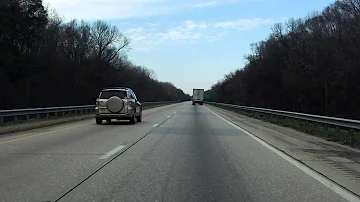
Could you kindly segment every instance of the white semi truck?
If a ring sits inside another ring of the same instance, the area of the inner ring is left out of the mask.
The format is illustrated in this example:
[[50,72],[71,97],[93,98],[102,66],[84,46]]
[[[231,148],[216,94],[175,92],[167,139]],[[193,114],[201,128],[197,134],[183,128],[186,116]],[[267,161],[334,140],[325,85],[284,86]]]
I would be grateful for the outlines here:
[[204,89],[193,89],[192,104],[195,105],[196,103],[200,103],[198,104],[203,105],[204,97]]

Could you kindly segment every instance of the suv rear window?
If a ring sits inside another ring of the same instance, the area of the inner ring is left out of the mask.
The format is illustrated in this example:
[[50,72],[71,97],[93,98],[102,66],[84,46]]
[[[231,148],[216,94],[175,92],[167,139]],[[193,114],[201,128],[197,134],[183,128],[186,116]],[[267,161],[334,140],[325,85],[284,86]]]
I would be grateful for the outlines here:
[[127,95],[126,91],[110,90],[106,90],[108,91],[102,91],[100,97],[100,99],[108,99],[113,96],[117,96],[122,99],[127,97]]

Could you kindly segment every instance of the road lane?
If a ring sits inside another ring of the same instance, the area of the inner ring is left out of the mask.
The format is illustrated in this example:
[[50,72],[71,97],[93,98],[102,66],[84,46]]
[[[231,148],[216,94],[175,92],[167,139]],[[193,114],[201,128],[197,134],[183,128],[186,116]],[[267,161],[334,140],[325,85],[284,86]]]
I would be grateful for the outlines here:
[[[83,121],[76,123],[24,132],[11,135],[0,136],[0,190],[1,196],[0,201],[41,201],[48,200],[62,193],[78,181],[82,179],[118,152],[124,147],[132,143],[143,136],[148,132],[153,129],[155,124],[158,124],[167,119],[167,117],[183,107],[184,103],[149,109],[143,112],[143,122],[131,125],[126,122],[118,122],[101,125],[96,125],[94,119]],[[115,148],[122,148],[115,151],[112,150]],[[109,158],[100,158],[107,155]]]
[[345,199],[273,152],[246,134],[221,119],[203,106],[187,104],[184,109],[177,113],[150,133],[143,139],[134,145],[69,193],[59,201],[277,201],[346,201]]

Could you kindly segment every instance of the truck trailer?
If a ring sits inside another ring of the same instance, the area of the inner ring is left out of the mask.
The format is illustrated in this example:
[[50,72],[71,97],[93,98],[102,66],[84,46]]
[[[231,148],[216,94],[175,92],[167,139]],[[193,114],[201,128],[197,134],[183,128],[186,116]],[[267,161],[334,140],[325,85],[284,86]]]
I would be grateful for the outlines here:
[[196,103],[200,103],[198,104],[203,105],[204,97],[204,89],[193,89],[192,104],[195,105]]

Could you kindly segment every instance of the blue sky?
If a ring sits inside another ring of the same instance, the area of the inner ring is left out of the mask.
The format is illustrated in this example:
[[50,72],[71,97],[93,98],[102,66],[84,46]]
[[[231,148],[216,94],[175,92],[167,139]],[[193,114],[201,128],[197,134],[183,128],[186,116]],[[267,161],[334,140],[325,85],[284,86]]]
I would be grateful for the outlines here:
[[88,20],[90,21],[100,19],[117,26],[121,32],[131,39],[131,49],[128,54],[130,59],[136,64],[144,66],[155,71],[158,80],[171,82],[186,93],[192,94],[192,88],[203,88],[208,89],[226,74],[243,67],[245,63],[244,55],[250,53],[250,44],[265,39],[269,34],[274,23],[279,22],[284,22],[291,17],[304,17],[313,11],[319,11],[336,0],[45,0],[44,3],[57,10],[59,14],[68,19],[72,18]]

